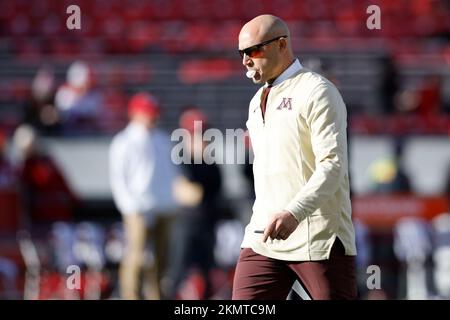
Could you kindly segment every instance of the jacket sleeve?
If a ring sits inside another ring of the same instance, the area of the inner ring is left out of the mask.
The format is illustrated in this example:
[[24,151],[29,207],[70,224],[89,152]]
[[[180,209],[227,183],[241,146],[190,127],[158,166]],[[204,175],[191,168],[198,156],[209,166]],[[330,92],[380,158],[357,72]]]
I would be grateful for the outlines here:
[[295,216],[299,222],[314,212],[330,199],[330,197],[336,193],[347,169],[346,159],[347,145],[346,129],[347,123],[347,114],[345,105],[337,89],[332,84],[324,83],[320,83],[313,91],[308,100],[304,114],[310,133],[311,145],[315,160],[315,169],[310,178],[285,208]]

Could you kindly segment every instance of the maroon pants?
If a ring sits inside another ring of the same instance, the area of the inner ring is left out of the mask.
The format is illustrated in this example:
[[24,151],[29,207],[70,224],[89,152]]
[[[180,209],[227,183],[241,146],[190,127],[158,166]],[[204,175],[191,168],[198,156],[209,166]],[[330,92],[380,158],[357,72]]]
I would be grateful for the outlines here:
[[355,256],[346,256],[344,248],[340,240],[336,239],[332,247],[329,260],[317,261],[285,261],[269,258],[258,254],[249,248],[242,248],[235,272],[232,297],[233,300],[263,300],[267,299],[276,300],[282,300],[286,299],[295,280],[299,281],[313,300],[346,299],[357,299],[357,290],[355,264]]

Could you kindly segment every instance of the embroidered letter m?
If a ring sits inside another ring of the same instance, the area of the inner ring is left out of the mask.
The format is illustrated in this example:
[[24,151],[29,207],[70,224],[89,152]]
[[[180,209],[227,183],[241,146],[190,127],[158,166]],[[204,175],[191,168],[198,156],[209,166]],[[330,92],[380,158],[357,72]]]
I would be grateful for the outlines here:
[[277,110],[279,110],[287,108],[288,110],[292,110],[292,108],[291,104],[292,98],[283,98],[282,102],[280,104],[277,108]]

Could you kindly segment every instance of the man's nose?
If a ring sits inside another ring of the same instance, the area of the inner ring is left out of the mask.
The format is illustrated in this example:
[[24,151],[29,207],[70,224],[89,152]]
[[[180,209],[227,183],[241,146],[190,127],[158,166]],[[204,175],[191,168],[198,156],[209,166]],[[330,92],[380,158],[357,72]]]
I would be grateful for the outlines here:
[[242,63],[244,66],[248,66],[246,65],[250,64],[248,63],[252,61],[250,57],[246,54],[244,52],[242,59]]

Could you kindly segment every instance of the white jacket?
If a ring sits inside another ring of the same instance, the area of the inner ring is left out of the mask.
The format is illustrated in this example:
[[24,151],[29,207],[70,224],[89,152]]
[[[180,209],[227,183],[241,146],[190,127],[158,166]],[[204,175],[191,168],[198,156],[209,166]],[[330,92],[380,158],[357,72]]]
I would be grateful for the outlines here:
[[[334,240],[338,237],[342,242],[348,255],[356,255],[355,236],[351,216],[351,206],[349,192],[346,126],[346,108],[340,94],[333,84],[323,77],[302,67],[297,60],[285,72],[276,79],[268,97],[264,122],[260,108],[261,87],[250,102],[248,126],[255,157],[253,167],[256,198],[250,223],[247,225],[242,247],[251,247],[255,252],[270,257],[283,260],[304,261],[328,259]],[[265,229],[272,215],[287,209],[298,219],[299,225],[288,239],[262,242],[262,234],[254,231]]]
[[169,212],[177,207],[173,196],[172,187],[176,175],[177,169],[171,160],[171,144],[170,137],[158,129],[149,130],[137,123],[130,123],[127,127],[117,134],[113,139],[110,147],[109,162],[110,181],[114,200],[121,213],[125,215],[138,213],[145,214],[151,214]]

